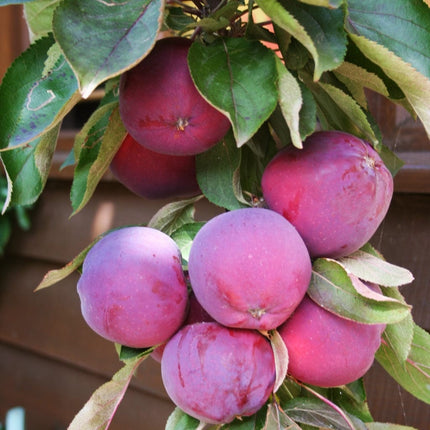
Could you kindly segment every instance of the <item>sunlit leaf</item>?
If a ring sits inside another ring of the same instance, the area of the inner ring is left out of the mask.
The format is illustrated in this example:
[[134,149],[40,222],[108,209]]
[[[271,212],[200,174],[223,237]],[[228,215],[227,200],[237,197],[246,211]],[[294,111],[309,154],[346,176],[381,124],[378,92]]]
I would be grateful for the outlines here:
[[78,163],[75,169],[71,192],[71,200],[74,214],[81,210],[88,202],[93,194],[99,182],[108,168],[116,152],[126,136],[126,132],[119,115],[119,111],[116,103],[112,103],[104,106],[105,115],[90,129],[90,133],[85,137],[83,146],[80,151]]
[[392,286],[399,286],[411,283],[414,278],[411,272],[405,268],[392,264],[382,259],[378,258],[367,252],[360,250],[339,259],[339,261],[347,270],[361,279],[381,285],[389,287]]
[[164,232],[169,235],[173,233],[185,224],[189,224],[194,222],[195,208],[195,203],[202,199],[202,195],[188,199],[169,203],[161,208],[151,219],[148,224],[148,227],[154,228]]
[[343,61],[346,51],[347,42],[344,27],[344,14],[342,9],[332,9],[318,7],[304,4],[294,0],[257,0],[256,2],[260,7],[273,21],[277,25],[288,32],[303,45],[305,46],[312,56],[315,63],[314,80],[318,80],[324,71],[331,70],[339,66]]
[[178,246],[180,250],[182,256],[182,260],[183,268],[186,269],[188,264],[190,250],[195,236],[204,224],[203,222],[196,222],[192,223],[186,224],[175,230],[171,236]]
[[147,354],[134,360],[130,361],[112,377],[112,380],[99,387],[75,417],[69,426],[67,430],[80,430],[85,429],[100,430],[104,430],[108,428],[119,405],[123,398],[131,380],[138,366],[147,358]]
[[369,430],[416,430],[415,428],[408,426],[396,424],[387,423],[369,422],[370,423],[366,423],[366,428]]
[[337,261],[323,258],[318,258],[313,265],[313,271],[310,285],[307,292],[312,299],[326,309],[342,317],[359,322],[372,324],[379,323],[392,323],[400,321],[410,313],[410,306],[400,301],[389,298],[385,300],[377,300],[364,296],[357,291],[346,271]]
[[300,2],[310,4],[310,5],[326,7],[331,8],[336,8],[343,4],[345,0],[299,0]]
[[166,423],[165,430],[197,430],[200,424],[200,421],[190,416],[181,410],[180,408],[176,407],[169,417]]
[[220,39],[207,46],[194,42],[190,48],[188,58],[192,78],[202,96],[210,103],[228,116],[232,124],[237,146],[241,146],[246,143],[275,109],[277,102],[277,89],[276,85],[277,75],[275,57],[274,53],[257,41],[252,41],[241,38]]
[[30,32],[32,41],[46,35],[52,31],[52,23],[54,11],[60,2],[60,0],[40,0],[36,1],[30,1],[24,5],[24,14],[28,28]]
[[80,92],[84,98],[88,97],[96,87],[109,78],[113,77],[132,67],[144,58],[154,45],[161,25],[164,6],[164,0],[130,0],[125,2],[82,0],[78,2],[74,0],[63,0],[55,11],[53,23],[55,37],[72,67],[78,77]]
[[410,352],[406,361],[400,361],[396,354],[386,342],[382,343],[375,356],[377,360],[392,377],[404,388],[417,398],[430,405],[430,334],[418,326],[414,324],[414,334]]

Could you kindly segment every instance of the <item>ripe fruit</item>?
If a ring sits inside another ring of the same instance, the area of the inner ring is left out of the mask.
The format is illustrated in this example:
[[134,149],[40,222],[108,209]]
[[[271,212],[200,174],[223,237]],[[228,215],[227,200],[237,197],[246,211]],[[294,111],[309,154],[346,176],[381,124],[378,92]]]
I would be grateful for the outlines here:
[[230,127],[230,123],[227,117],[209,104],[198,92],[193,82],[188,68],[187,57],[188,51],[191,41],[185,38],[173,37],[159,40],[147,57],[135,67],[122,75],[120,85],[120,93],[119,98],[121,118],[128,132],[140,143],[153,151],[173,155],[191,155],[204,152],[223,138]]
[[135,348],[148,347],[164,342],[176,332],[185,318],[188,297],[186,283],[181,264],[181,255],[175,243],[169,236],[155,229],[144,227],[128,227],[111,232],[94,245],[87,255],[83,264],[83,271],[77,287],[81,302],[81,308],[84,319],[93,330],[106,339]]
[[269,341],[255,331],[226,328],[214,322],[190,324],[181,329],[166,345],[161,363],[162,379],[167,392],[174,403],[191,416],[208,423],[228,423],[238,416],[248,416],[258,411],[267,400],[273,389],[275,378],[274,356]]
[[215,320],[224,325],[232,327],[267,330],[275,328],[286,320],[300,302],[307,289],[311,275],[311,264],[308,252],[300,236],[291,224],[276,212],[259,208],[248,208],[231,211],[217,216],[204,225],[195,238],[191,248],[188,268],[192,288],[200,304]]
[[200,192],[195,173],[195,156],[174,156],[157,153],[146,148],[135,141],[128,133],[112,161],[110,167],[111,171],[122,184],[138,195],[150,199],[196,195]]
[[288,349],[289,359],[288,373],[302,382],[322,387],[332,387],[347,384],[356,380],[363,376],[373,363],[375,353],[380,346],[381,336],[384,326],[380,324],[371,325],[359,323],[342,318],[322,308],[306,295],[302,302],[291,316],[278,330]]
[[387,213],[393,192],[393,178],[375,150],[367,143],[347,133],[335,131],[314,132],[304,143],[304,149],[288,147],[278,153],[265,169],[262,180],[263,195],[269,208],[281,214],[294,225],[307,245],[311,257],[339,257],[347,255],[357,250],[371,238]]

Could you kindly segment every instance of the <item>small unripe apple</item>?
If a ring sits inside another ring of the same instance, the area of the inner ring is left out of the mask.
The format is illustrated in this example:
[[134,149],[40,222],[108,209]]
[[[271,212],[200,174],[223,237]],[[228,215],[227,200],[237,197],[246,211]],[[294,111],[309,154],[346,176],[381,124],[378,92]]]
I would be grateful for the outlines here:
[[191,43],[189,39],[178,37],[170,37],[158,41],[152,50],[139,64],[122,75],[120,83],[119,105],[121,118],[127,130],[139,143],[156,152],[173,155],[192,155],[203,152],[219,142],[230,128],[230,121],[226,116],[211,105],[200,95],[193,82],[189,71],[187,59],[188,51]]
[[92,247],[85,258],[77,288],[81,302],[82,315],[89,326],[101,336],[111,341],[135,348],[150,347],[164,342],[170,338],[182,324],[186,315],[188,296],[185,277],[182,269],[180,252],[175,242],[168,236],[160,231],[145,227],[126,227],[109,233]]
[[305,140],[303,149],[287,147],[279,152],[267,166],[262,177],[263,196],[269,208],[281,214],[294,225],[307,245],[311,257],[330,257],[335,258],[347,255],[357,250],[371,238],[387,213],[393,193],[393,181],[392,176],[377,153],[370,144],[350,134],[337,131],[322,131],[313,134]]
[[375,354],[380,345],[382,332],[386,325],[378,324],[364,324],[342,318],[321,307],[306,295],[303,300],[293,314],[278,330],[286,345],[289,358],[288,373],[295,378],[305,383],[322,387],[333,387],[350,383],[362,377],[372,365]]
[[204,422],[216,424],[232,422],[236,417],[251,415],[258,411],[267,400],[273,390],[275,379],[275,368],[273,351],[268,340],[256,331],[227,328],[215,322],[205,322],[188,325],[180,329],[169,341],[165,347],[161,363],[162,379],[167,392],[173,402],[188,414]]
[[274,329],[286,320],[298,305],[306,292],[311,276],[311,264],[308,252],[303,241],[295,229],[285,218],[271,210],[259,208],[244,208],[221,214],[213,218],[203,226],[194,239],[191,248],[188,267],[191,286],[200,304],[219,323],[231,327],[265,330]]
[[148,149],[134,140],[128,133],[111,163],[110,168],[115,177],[126,187],[137,195],[149,199],[192,196],[200,192],[196,177],[195,164],[195,156],[175,156],[157,153]]

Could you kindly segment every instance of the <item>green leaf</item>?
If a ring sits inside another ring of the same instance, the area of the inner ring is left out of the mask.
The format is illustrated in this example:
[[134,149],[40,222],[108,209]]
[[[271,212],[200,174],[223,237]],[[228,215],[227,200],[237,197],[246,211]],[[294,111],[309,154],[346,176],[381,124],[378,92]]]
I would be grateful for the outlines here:
[[329,311],[334,313],[342,317],[358,322],[371,324],[382,323],[392,323],[400,321],[410,313],[410,306],[398,300],[380,295],[377,299],[371,293],[364,295],[362,291],[357,291],[356,287],[348,274],[338,262],[334,260],[319,258],[314,263],[311,281],[308,291],[309,296],[317,303]]
[[370,413],[366,399],[366,393],[362,378],[361,378],[349,384],[339,387],[329,388],[329,398],[350,415],[356,417],[364,422],[373,421],[373,419]]
[[264,425],[263,430],[279,430],[283,429],[294,430],[301,430],[300,426],[296,423],[280,408],[278,404],[272,403],[268,405],[265,427]]
[[100,116],[94,126],[90,128],[90,133],[85,136],[84,142],[79,154],[79,160],[75,170],[71,191],[71,199],[73,210],[73,215],[82,209],[90,199],[94,192],[99,182],[108,168],[115,154],[123,141],[127,133],[120,118],[118,107],[116,102],[102,106],[101,110],[106,114]]
[[336,9],[321,8],[316,6],[306,5],[295,0],[282,0],[279,2],[275,0],[257,0],[256,2],[260,7],[273,21],[277,25],[288,32],[303,45],[305,46],[312,56],[315,63],[315,67],[313,79],[318,80],[324,71],[335,69],[342,63],[346,52],[347,41],[344,29],[344,13],[342,8]]
[[174,241],[175,241],[181,252],[182,258],[182,262],[184,270],[186,270],[188,265],[189,255],[194,238],[198,232],[204,224],[204,222],[192,222],[194,223],[185,224],[173,232],[171,236]]
[[368,430],[416,430],[415,428],[408,426],[407,426],[396,424],[386,423],[370,422],[365,424]]
[[277,330],[271,330],[267,335],[270,341],[271,345],[274,355],[276,374],[276,378],[273,390],[274,393],[276,393],[283,383],[287,375],[288,366],[289,360],[288,351],[284,341],[281,336]]
[[382,343],[375,356],[377,360],[391,376],[395,380],[404,388],[417,398],[430,405],[430,334],[418,326],[414,324],[414,334],[410,352],[406,361],[400,361],[396,354],[386,342]]
[[166,423],[165,430],[198,430],[200,423],[200,421],[190,416],[180,409],[181,408],[176,407],[172,413],[168,418]]
[[411,283],[414,278],[410,271],[402,267],[390,263],[367,252],[359,250],[347,256],[340,258],[338,261],[347,271],[355,275],[365,281],[371,282],[388,287],[392,286],[395,287]]
[[300,118],[299,122],[300,128],[300,135],[302,140],[314,132],[316,128],[316,103],[311,91],[301,82],[299,82],[300,87],[303,101],[302,107],[300,111]]
[[179,7],[167,7],[166,10],[167,14],[165,20],[167,26],[173,30],[182,31],[190,25],[196,21],[189,15],[185,14],[183,8]]
[[350,422],[347,422],[344,417],[346,414],[343,416],[335,409],[331,405],[326,403],[319,399],[311,398],[298,397],[289,401],[283,405],[286,414],[295,421],[304,424],[331,429],[340,430],[349,430],[356,429],[356,427],[351,427]]
[[144,356],[151,354],[156,347],[155,346],[146,348],[134,348],[118,344],[115,344],[115,348],[117,349],[118,355],[120,360],[126,363],[126,362],[131,360],[135,360]]
[[231,132],[229,132],[221,142],[203,153],[196,156],[196,171],[197,179],[200,189],[209,201],[221,207],[231,210],[238,209],[249,205],[243,197],[240,185],[240,173],[241,151],[237,148]]
[[430,45],[430,11],[422,1],[412,0],[414,1],[392,0],[383,3],[373,0],[348,0],[346,26],[350,33],[356,36],[361,36],[384,47],[425,76],[430,79],[430,63],[427,49]]
[[12,227],[10,218],[6,215],[0,215],[0,255],[3,255],[6,246],[9,241],[12,231]]
[[275,57],[274,53],[257,41],[250,41],[243,38],[230,38],[226,39],[219,39],[210,45],[205,46],[197,42],[193,43],[189,50],[188,59],[191,74],[196,87],[206,100],[230,118],[238,147],[246,143],[275,109],[277,102],[277,88],[276,84],[277,76]]
[[302,99],[300,86],[294,76],[289,72],[281,61],[277,59],[278,80],[279,102],[280,107],[285,120],[288,125],[290,132],[291,140],[294,146],[301,149],[303,146],[301,138],[299,123],[300,117],[300,112],[303,103]]
[[55,37],[72,67],[78,77],[80,91],[83,97],[87,98],[97,86],[109,78],[116,76],[137,64],[151,49],[155,42],[161,25],[164,7],[164,0],[131,0],[124,2],[82,0],[78,2],[74,0],[63,0],[55,11],[53,23]]
[[44,188],[48,177],[52,159],[55,148],[60,127],[58,126],[48,131],[42,136],[34,140],[25,146],[17,147],[1,153],[1,158],[8,182],[8,196],[3,207],[3,213],[9,206],[26,205],[32,204],[38,199]]
[[35,40],[52,32],[52,23],[54,11],[60,2],[60,0],[40,0],[36,1],[30,1],[24,5],[24,14],[29,31],[31,40]]
[[77,81],[66,60],[61,56],[48,74],[43,74],[49,48],[54,44],[53,35],[40,39],[32,45],[19,57],[13,63],[7,72],[0,87],[0,110],[2,114],[0,118],[0,148],[9,148],[25,144],[37,138],[47,131],[55,127],[80,99],[77,89]]
[[349,95],[342,90],[330,84],[319,82],[318,84],[326,93],[337,107],[343,112],[350,124],[350,130],[354,132],[354,134],[370,142],[375,146],[379,145],[379,141],[375,134],[366,114],[355,100]]
[[[387,325],[383,335],[385,341],[396,355],[399,361],[404,362],[407,358],[410,352],[413,338],[414,328],[413,316],[411,314],[402,320],[396,323]],[[383,291],[386,296],[396,298],[394,299],[407,303],[400,293],[397,288],[386,288],[382,287]]]
[[177,230],[184,225],[189,224],[194,222],[195,208],[195,203],[202,199],[201,195],[192,198],[170,203],[162,207],[151,219],[148,224],[148,227],[157,229],[169,235],[171,235]]
[[119,405],[123,398],[131,380],[140,364],[147,358],[147,354],[134,360],[128,362],[113,376],[111,380],[98,388],[84,406],[74,418],[71,424],[69,425],[68,430],[80,430],[85,429],[100,430],[104,430],[108,428]]
[[351,35],[351,37],[358,47],[369,59],[377,64],[382,68],[386,75],[396,82],[405,95],[408,101],[415,111],[419,118],[420,118],[427,133],[430,137],[430,109],[428,109],[428,101],[430,98],[430,80],[415,69],[409,64],[394,54],[385,47],[380,45],[361,36]]

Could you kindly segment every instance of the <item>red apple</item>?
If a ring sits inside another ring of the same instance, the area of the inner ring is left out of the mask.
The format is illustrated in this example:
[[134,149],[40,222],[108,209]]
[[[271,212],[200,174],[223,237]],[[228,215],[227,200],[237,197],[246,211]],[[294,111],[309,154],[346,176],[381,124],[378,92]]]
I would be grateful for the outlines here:
[[111,171],[122,184],[138,195],[150,199],[191,196],[198,194],[200,191],[196,178],[195,167],[195,156],[173,156],[154,152],[136,142],[130,134],[127,135],[112,161],[110,167]]
[[159,40],[151,51],[139,64],[122,75],[120,85],[120,93],[119,98],[121,118],[127,130],[139,143],[156,152],[174,155],[192,155],[203,152],[219,142],[230,128],[230,121],[226,116],[212,106],[200,95],[193,82],[188,68],[187,57],[191,41],[185,38],[172,37]]
[[393,181],[392,176],[377,153],[370,144],[352,135],[337,131],[324,131],[315,133],[306,139],[302,150],[290,146],[280,151],[267,166],[262,177],[262,185],[263,195],[269,208],[281,214],[294,225],[307,245],[311,257],[339,257],[347,255],[357,250],[371,238],[387,213],[393,193]]

